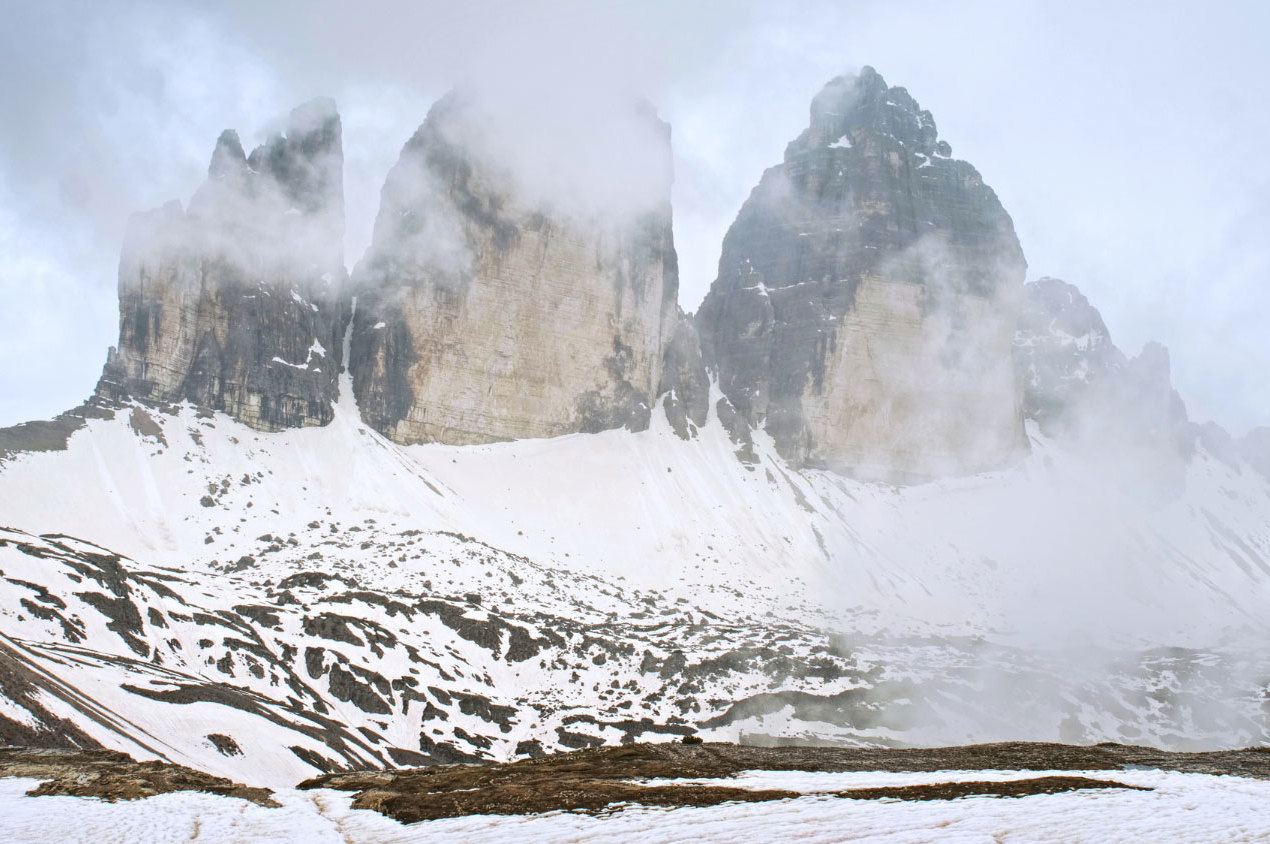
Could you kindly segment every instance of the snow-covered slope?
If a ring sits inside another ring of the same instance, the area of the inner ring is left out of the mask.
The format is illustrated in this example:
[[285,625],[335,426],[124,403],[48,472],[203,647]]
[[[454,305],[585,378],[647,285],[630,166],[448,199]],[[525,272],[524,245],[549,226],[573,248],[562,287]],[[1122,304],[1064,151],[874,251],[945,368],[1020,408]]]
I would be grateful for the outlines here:
[[1000,771],[913,773],[854,773],[750,772],[724,783],[750,789],[779,788],[803,793],[798,799],[754,803],[736,802],[701,808],[628,807],[595,815],[563,811],[524,816],[479,815],[404,825],[371,811],[351,809],[348,795],[324,789],[276,793],[280,808],[263,808],[230,797],[184,792],[115,803],[71,797],[25,796],[38,781],[17,778],[0,781],[0,835],[13,842],[130,842],[138,840],[239,841],[300,840],[321,844],[355,841],[365,844],[411,844],[447,840],[489,844],[511,841],[558,842],[662,841],[733,842],[754,838],[832,844],[848,841],[894,844],[1000,841],[1063,841],[1071,844],[1158,841],[1225,844],[1264,841],[1270,834],[1270,821],[1263,807],[1270,796],[1270,781],[1242,777],[1141,770],[1079,772],[1124,783],[1132,788],[1084,790],[1017,798],[975,797],[952,800],[847,800],[824,793],[834,789],[942,783],[967,779],[1005,781],[1047,773]]
[[323,768],[491,758],[695,731],[747,741],[946,742],[1008,738],[1129,741],[1174,746],[1250,744],[1270,738],[1264,698],[1266,663],[1238,643],[1264,640],[1270,608],[1270,484],[1257,472],[1196,452],[1181,497],[1147,495],[1134,473],[1082,458],[1032,431],[1032,456],[1010,471],[904,488],[856,482],[828,473],[790,470],[760,432],[749,466],[715,419],[691,442],[677,438],[659,413],[651,429],[463,447],[394,445],[361,423],[346,388],[332,425],[267,434],[187,406],[164,412],[129,405],[73,434],[66,450],[16,454],[0,466],[0,730],[68,734],[63,718],[95,740],[145,758],[159,756],[243,781],[286,785]]

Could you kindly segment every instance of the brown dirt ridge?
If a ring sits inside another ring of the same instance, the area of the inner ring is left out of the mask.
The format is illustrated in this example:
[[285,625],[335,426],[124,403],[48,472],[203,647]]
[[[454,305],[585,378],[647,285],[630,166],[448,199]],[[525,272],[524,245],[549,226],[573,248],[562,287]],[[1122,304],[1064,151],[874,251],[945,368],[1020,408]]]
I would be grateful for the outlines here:
[[834,793],[836,797],[862,800],[889,799],[914,801],[949,800],[974,796],[999,797],[1020,797],[1039,794],[1050,794],[1083,789],[1125,789],[1151,792],[1149,787],[1135,786],[1115,781],[1073,776],[1047,776],[1005,781],[970,781],[934,783],[905,786],[852,789]]
[[[725,778],[747,770],[836,772],[857,771],[935,772],[949,770],[1096,770],[1151,769],[1270,778],[1270,750],[1256,749],[1177,754],[1150,748],[1107,744],[1086,747],[1043,743],[1006,743],[923,749],[792,747],[757,747],[709,742],[705,744],[634,744],[586,749],[575,752],[494,765],[451,765],[401,770],[325,774],[300,784],[300,788],[329,788],[354,792],[353,808],[373,809],[404,823],[479,814],[528,814],[555,811],[605,812],[631,803],[649,806],[708,806],[731,801],[759,802],[801,797],[799,793],[780,790],[749,790],[724,786],[643,784],[645,780]],[[1006,782],[962,782],[838,792],[835,796],[857,799],[952,799],[971,796],[1015,797],[1088,788],[1134,788],[1112,780],[1054,775]]]
[[138,799],[178,791],[194,791],[240,798],[268,807],[278,806],[269,789],[248,786],[182,766],[164,762],[137,762],[124,753],[106,750],[78,750],[39,748],[0,747],[0,777],[21,777],[44,780],[27,794],[32,796],[55,795],[90,797],[111,801]]
[[[372,809],[404,823],[480,814],[515,815],[556,811],[609,812],[631,805],[667,807],[715,805],[728,802],[760,802],[799,798],[806,794],[778,789],[758,790],[690,782],[649,784],[650,780],[722,779],[746,771],[870,772],[934,772],[958,770],[1053,771],[1108,771],[1149,769],[1270,779],[1270,748],[1184,753],[1113,744],[1086,746],[1038,743],[1005,743],[932,748],[757,747],[722,743],[631,744],[594,748],[501,764],[458,764],[394,770],[329,773],[300,783],[300,789],[325,788],[353,792],[353,808]],[[111,801],[136,799],[177,791],[197,791],[245,799],[263,806],[277,806],[269,789],[252,787],[167,762],[137,762],[123,753],[108,750],[0,747],[0,777],[24,777],[43,781],[27,794],[85,796]],[[1006,781],[939,782],[908,786],[850,789],[820,796],[856,799],[942,800],[970,797],[1018,797],[1093,788],[1149,790],[1108,779],[1050,774]]]

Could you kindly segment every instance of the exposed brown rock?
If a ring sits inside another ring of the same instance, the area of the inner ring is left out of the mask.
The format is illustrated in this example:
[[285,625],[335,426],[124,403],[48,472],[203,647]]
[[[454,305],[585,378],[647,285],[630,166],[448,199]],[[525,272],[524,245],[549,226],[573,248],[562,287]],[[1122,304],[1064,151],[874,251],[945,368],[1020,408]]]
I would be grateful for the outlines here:
[[178,765],[164,762],[137,762],[124,753],[106,750],[77,750],[0,747],[0,776],[44,779],[29,795],[62,795],[98,798],[109,801],[141,799],[159,794],[181,791],[196,791],[244,799],[263,806],[277,807],[270,790],[248,786]]
[[[1270,778],[1270,752],[1260,749],[1198,753],[1171,753],[1147,748],[1108,744],[1087,747],[1041,743],[1007,743],[924,749],[794,747],[756,747],[717,743],[677,744],[634,744],[596,748],[496,765],[453,765],[410,770],[326,774],[300,784],[300,788],[329,788],[357,792],[352,805],[376,810],[403,822],[478,814],[522,814],[563,810],[602,811],[624,803],[665,806],[703,806],[732,801],[761,801],[799,797],[798,793],[779,790],[754,791],[720,786],[639,785],[640,780],[723,778],[748,770],[842,772],[849,771],[1040,770],[1114,770],[1131,767]],[[857,789],[836,793],[848,798],[951,799],[968,795],[1017,796],[1087,788],[1132,788],[1116,781],[1066,776],[1047,776],[1011,782],[940,783],[900,788]]]
[[1041,794],[1048,794],[1087,789],[1125,789],[1143,791],[1152,791],[1149,787],[1134,786],[1114,781],[1072,776],[1050,776],[1045,777],[1000,781],[947,782],[895,787],[884,787],[838,791],[835,796],[851,799],[894,799],[912,801],[949,800],[972,796],[1003,797],[1020,797]]
[[96,396],[79,407],[59,415],[50,420],[32,421],[0,429],[0,461],[24,452],[65,450],[72,435],[84,427],[89,419],[110,419],[114,417],[114,410],[109,403]]

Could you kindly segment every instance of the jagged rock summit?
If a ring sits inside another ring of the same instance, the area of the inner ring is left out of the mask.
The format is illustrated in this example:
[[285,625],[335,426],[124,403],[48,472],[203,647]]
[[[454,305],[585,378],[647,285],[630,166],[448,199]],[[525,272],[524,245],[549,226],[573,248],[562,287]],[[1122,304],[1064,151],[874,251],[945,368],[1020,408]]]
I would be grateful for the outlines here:
[[949,145],[938,138],[934,120],[903,88],[891,87],[868,66],[857,75],[834,78],[812,101],[809,127],[787,147],[783,163],[766,171],[725,237],[718,275],[696,318],[709,364],[717,370],[720,388],[747,423],[771,433],[781,454],[793,463],[827,467],[865,478],[912,480],[982,471],[1004,465],[1024,448],[1020,399],[1010,348],[1025,263],[1011,219],[972,165],[952,158]]
[[613,137],[591,136],[582,124],[497,107],[475,90],[458,89],[436,103],[386,179],[371,247],[344,286],[341,123],[330,100],[316,100],[293,111],[286,130],[247,156],[233,131],[220,136],[207,179],[184,213],[176,203],[133,220],[120,265],[120,339],[97,390],[101,399],[192,404],[225,412],[264,431],[330,422],[347,326],[351,323],[348,367],[361,415],[371,427],[398,442],[478,443],[612,429],[644,430],[659,397],[676,433],[688,439],[708,420],[711,366],[725,395],[715,407],[739,443],[750,443],[749,429],[764,426],[793,465],[823,466],[869,479],[916,480],[999,467],[1023,447],[1019,394],[1009,352],[1024,262],[1008,216],[971,166],[952,159],[928,112],[868,69],[833,81],[813,101],[811,126],[787,150],[785,163],[768,171],[725,239],[719,276],[694,323],[679,311],[677,264],[671,225],[669,129],[647,105],[621,106],[600,116],[622,127]]
[[436,103],[387,178],[371,247],[352,277],[357,302],[350,354],[355,393],[366,422],[395,441],[464,444],[623,428],[645,429],[660,386],[663,356],[677,322],[677,262],[671,229],[669,128],[649,109],[631,109],[632,147],[654,152],[614,163],[629,170],[629,179],[654,189],[644,208],[579,210],[540,192],[541,165],[496,142],[519,131],[471,91],[455,91]]
[[1114,344],[1101,315],[1075,286],[1055,278],[1043,277],[1025,285],[1015,344],[1021,374],[1023,378],[1025,413],[1051,431],[1084,396],[1089,387],[1125,365],[1127,359]]
[[119,267],[120,331],[118,346],[111,350],[96,394],[108,400],[134,399],[161,404],[185,401],[224,412],[254,427],[268,431],[330,422],[336,390],[343,322],[337,297],[344,275],[341,123],[333,101],[319,98],[292,110],[285,129],[246,156],[236,133],[226,130],[217,142],[205,181],[184,211],[176,202],[131,219]]
[[1209,453],[1234,468],[1240,461],[1240,449],[1223,429],[1211,422],[1201,426],[1189,421],[1184,402],[1171,383],[1169,353],[1160,343],[1147,342],[1136,357],[1127,357],[1115,344],[1099,312],[1074,285],[1047,276],[1025,285],[1014,350],[1023,384],[1026,414],[1046,435],[1062,441],[1066,448],[1103,468],[1110,480],[1135,487],[1142,494],[1166,501],[1181,494],[1186,482],[1186,467],[1199,441]]
[[1127,357],[1115,344],[1099,312],[1074,285],[1047,276],[1025,285],[1015,344],[1015,353],[1024,385],[1025,412],[1049,434],[1119,445],[1131,442],[1188,457],[1197,431],[1189,420],[1184,403],[1171,383],[1169,352],[1159,343],[1147,342],[1136,357]]

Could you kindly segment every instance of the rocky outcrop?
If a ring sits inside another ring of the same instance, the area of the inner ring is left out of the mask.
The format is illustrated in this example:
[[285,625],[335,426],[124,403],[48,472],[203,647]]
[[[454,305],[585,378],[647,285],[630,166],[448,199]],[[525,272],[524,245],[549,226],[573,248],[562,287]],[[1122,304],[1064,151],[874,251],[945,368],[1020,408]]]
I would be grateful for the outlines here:
[[344,276],[341,123],[332,100],[314,100],[291,111],[286,129],[246,156],[235,132],[223,132],[215,146],[206,180],[184,211],[177,202],[131,219],[119,267],[120,331],[118,346],[110,351],[97,392],[106,400],[133,399],[162,404],[185,401],[225,412],[258,429],[271,430],[329,422],[335,397],[343,326],[336,294]]
[[72,435],[84,427],[89,419],[112,419],[116,413],[112,403],[94,396],[80,406],[48,420],[36,420],[0,429],[0,464],[6,459],[25,452],[54,451],[65,450]]
[[720,388],[747,423],[770,432],[781,454],[794,463],[828,467],[862,477],[913,480],[1000,467],[1025,447],[1018,386],[1010,350],[1025,262],[1008,214],[971,164],[951,158],[951,148],[938,138],[934,120],[904,89],[891,87],[867,66],[860,74],[833,79],[812,101],[810,127],[787,147],[783,163],[766,171],[725,237],[718,275],[696,318],[708,362],[717,371]]
[[1145,495],[1155,491],[1164,501],[1182,493],[1186,482],[1186,465],[1199,441],[1213,457],[1233,466],[1239,462],[1239,451],[1227,433],[1214,423],[1201,426],[1189,421],[1185,405],[1171,383],[1169,354],[1159,343],[1147,342],[1137,357],[1128,358],[1115,345],[1099,313],[1075,286],[1056,279],[1045,278],[1026,284],[1014,348],[1024,388],[1026,414],[1048,434],[1106,470],[1109,482],[1134,485]]
[[1189,422],[1184,403],[1171,384],[1169,352],[1159,343],[1147,342],[1138,356],[1129,359],[1114,344],[1102,317],[1075,286],[1054,278],[1044,278],[1026,284],[1014,347],[1024,385],[1025,410],[1047,433],[1059,435],[1075,434],[1089,439],[1130,440],[1189,455],[1198,429]]
[[0,776],[29,778],[43,781],[27,792],[28,796],[58,795],[96,798],[104,801],[137,800],[162,794],[197,792],[244,799],[265,807],[279,807],[269,789],[248,786],[194,769],[164,761],[138,762],[121,752],[101,748],[94,741],[87,750],[73,746],[66,748],[0,747]]
[[1100,314],[1076,287],[1058,279],[1046,277],[1026,284],[1015,342],[1015,350],[1024,387],[1024,405],[1026,416],[1038,420],[1043,430],[1052,431],[1073,407],[1086,396],[1091,386],[1107,379],[1124,368],[1127,359],[1112,342],[1110,334]]
[[485,143],[492,138],[517,138],[517,127],[500,124],[473,93],[452,93],[435,104],[386,180],[371,247],[352,277],[357,302],[349,360],[363,417],[372,427],[398,442],[476,443],[621,428],[645,429],[661,380],[664,351],[676,324],[677,262],[671,231],[669,129],[647,109],[637,117],[657,154],[629,163],[631,180],[654,186],[655,200],[643,208],[584,212],[527,188],[519,151]]

